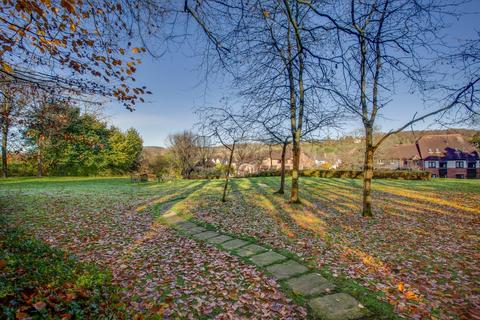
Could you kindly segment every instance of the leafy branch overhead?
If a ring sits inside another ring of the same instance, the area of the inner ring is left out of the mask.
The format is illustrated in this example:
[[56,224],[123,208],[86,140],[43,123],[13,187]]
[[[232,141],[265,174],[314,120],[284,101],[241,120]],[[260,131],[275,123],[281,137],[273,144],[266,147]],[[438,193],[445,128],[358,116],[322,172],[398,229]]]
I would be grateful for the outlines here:
[[49,92],[61,89],[77,94],[90,94],[106,96],[117,99],[132,111],[137,101],[144,101],[143,95],[147,94],[146,87],[136,87],[132,85],[137,67],[141,62],[139,54],[146,50],[142,47],[135,47],[127,40],[128,32],[127,21],[130,11],[122,2],[70,0],[53,1],[47,0],[5,0],[0,9],[0,71],[3,76],[20,82],[33,84],[39,88]]

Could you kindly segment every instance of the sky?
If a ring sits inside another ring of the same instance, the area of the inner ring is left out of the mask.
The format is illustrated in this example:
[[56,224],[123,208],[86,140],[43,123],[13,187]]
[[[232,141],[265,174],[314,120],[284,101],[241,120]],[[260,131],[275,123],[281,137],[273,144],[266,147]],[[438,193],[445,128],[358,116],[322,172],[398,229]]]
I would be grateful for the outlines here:
[[[145,146],[166,146],[169,134],[191,129],[195,125],[196,119],[194,112],[195,108],[212,105],[219,105],[221,98],[227,96],[229,91],[227,86],[222,79],[221,75],[216,78],[205,78],[205,72],[201,67],[201,58],[194,55],[188,45],[178,45],[171,48],[160,57],[156,58],[144,56],[136,74],[137,85],[145,85],[153,94],[146,97],[146,103],[138,104],[136,110],[131,112],[114,102],[108,103],[105,108],[106,117],[108,122],[124,130],[133,127],[139,132],[143,139]],[[382,116],[378,123],[383,131],[395,128],[408,121],[417,110],[424,110],[423,102],[417,97],[410,95],[405,88],[399,88],[395,94],[392,100],[384,110]],[[474,38],[475,32],[480,30],[480,0],[474,0],[463,10],[469,13],[459,21],[452,20],[452,42],[459,37]],[[348,124],[343,130],[343,134],[362,127],[361,122]],[[435,127],[430,121],[416,125],[414,129],[426,129]]]

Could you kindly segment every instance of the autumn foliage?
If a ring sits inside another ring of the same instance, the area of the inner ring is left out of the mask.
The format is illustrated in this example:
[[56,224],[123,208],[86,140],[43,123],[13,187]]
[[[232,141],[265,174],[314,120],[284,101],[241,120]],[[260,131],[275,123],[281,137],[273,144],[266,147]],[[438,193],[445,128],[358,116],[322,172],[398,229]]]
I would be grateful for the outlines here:
[[120,2],[100,1],[65,0],[58,1],[44,0],[5,0],[0,9],[0,73],[17,81],[31,83],[44,90],[66,89],[78,94],[96,94],[115,98],[132,110],[137,100],[143,101],[142,95],[146,93],[145,87],[134,87],[130,84],[135,80],[134,75],[137,65],[141,62],[137,55],[146,49],[133,46],[128,40],[128,33],[124,18],[127,14]]

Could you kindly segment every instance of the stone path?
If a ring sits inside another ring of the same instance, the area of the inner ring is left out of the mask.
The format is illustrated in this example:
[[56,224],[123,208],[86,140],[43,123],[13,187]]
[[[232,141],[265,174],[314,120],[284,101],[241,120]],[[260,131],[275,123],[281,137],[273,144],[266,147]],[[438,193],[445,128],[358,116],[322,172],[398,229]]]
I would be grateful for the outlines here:
[[205,241],[209,243],[246,259],[255,265],[264,269],[275,278],[289,288],[294,294],[302,296],[306,299],[315,317],[327,320],[337,320],[344,319],[349,320],[360,319],[369,315],[368,310],[364,307],[354,298],[348,294],[339,292],[335,293],[336,287],[322,276],[303,265],[287,257],[262,246],[240,239],[214,231],[209,230],[189,221],[182,220],[177,216],[173,219],[164,216],[166,222],[170,224],[182,233],[187,235],[198,241]]

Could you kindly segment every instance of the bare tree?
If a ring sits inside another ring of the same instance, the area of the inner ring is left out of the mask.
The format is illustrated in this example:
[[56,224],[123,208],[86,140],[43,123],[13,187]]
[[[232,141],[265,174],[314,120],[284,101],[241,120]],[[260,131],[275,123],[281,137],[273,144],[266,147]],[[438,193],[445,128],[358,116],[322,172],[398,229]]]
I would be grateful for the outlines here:
[[387,138],[418,122],[451,109],[458,104],[458,97],[464,92],[458,91],[452,102],[440,104],[420,116],[415,113],[410,121],[384,134],[378,141],[374,141],[374,127],[382,109],[386,108],[396,87],[407,82],[419,91],[424,93],[429,87],[429,81],[435,73],[430,67],[431,54],[441,46],[441,33],[445,26],[443,17],[454,9],[459,1],[401,0],[383,0],[365,1],[346,0],[335,2],[335,9],[316,2],[300,1],[316,13],[320,21],[319,28],[326,30],[333,30],[337,41],[336,53],[332,58],[340,67],[340,72],[335,76],[339,83],[337,90],[331,90],[334,98],[344,105],[347,110],[361,121],[364,127],[365,144],[362,216],[372,216],[372,202],[371,187],[373,172],[374,153]]
[[[244,101],[243,105],[258,106],[261,100],[268,106],[281,105],[288,114],[293,156],[292,183],[290,202],[299,203],[299,168],[302,132],[306,124],[305,114],[308,107],[325,106],[322,97],[322,88],[328,84],[330,75],[326,64],[320,63],[318,59],[313,60],[313,52],[329,47],[317,33],[305,27],[310,24],[311,10],[295,1],[284,0],[282,1],[259,1],[247,2],[227,1],[204,1],[193,6],[186,2],[185,10],[199,23],[210,41],[216,48],[219,64],[232,74],[234,89]],[[318,114],[325,108],[318,108]]]
[[247,132],[250,125],[247,121],[243,121],[246,117],[236,115],[232,109],[227,104],[223,107],[213,107],[200,109],[197,113],[200,117],[199,122],[203,132],[209,132],[209,136],[219,143],[229,151],[229,158],[225,175],[225,182],[221,201],[225,203],[227,194],[230,175],[231,175],[232,167],[236,146],[241,142],[247,140]]
[[202,154],[200,154],[199,141],[200,143],[199,137],[192,132],[187,130],[182,132],[170,135],[168,137],[169,150],[172,152],[175,164],[181,172],[182,177],[189,179],[195,167],[198,163],[202,161]]
[[[280,184],[279,190],[275,193],[284,194],[285,178],[285,165],[287,149],[292,140],[291,132],[289,126],[289,122],[290,118],[288,109],[281,105],[269,105],[267,101],[262,100],[257,104],[251,104],[247,109],[247,113],[256,128],[258,140],[268,144],[276,144],[281,146],[281,157]],[[314,105],[306,104],[305,109],[304,118],[305,125],[302,131],[301,140],[312,139],[321,134],[324,129],[334,127],[341,123],[342,118],[336,110],[321,109],[318,105]]]

